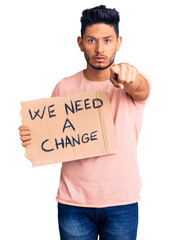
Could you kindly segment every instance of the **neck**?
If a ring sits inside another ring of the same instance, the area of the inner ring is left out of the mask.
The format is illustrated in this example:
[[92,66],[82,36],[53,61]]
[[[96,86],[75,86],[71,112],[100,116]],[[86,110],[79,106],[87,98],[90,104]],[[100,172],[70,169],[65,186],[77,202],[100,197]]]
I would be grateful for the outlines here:
[[84,74],[87,79],[93,81],[104,81],[109,79],[110,77],[110,67],[104,70],[96,70],[91,67],[92,66],[87,65],[87,67],[84,71]]

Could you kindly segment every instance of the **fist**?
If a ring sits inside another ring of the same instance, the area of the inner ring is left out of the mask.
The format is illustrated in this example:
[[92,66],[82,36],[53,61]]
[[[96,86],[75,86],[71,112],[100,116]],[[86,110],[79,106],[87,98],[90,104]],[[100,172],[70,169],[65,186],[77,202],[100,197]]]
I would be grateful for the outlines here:
[[133,66],[127,63],[119,63],[121,64],[116,64],[111,66],[110,71],[110,81],[112,82],[115,87],[123,89],[128,85],[132,83],[136,80],[138,73],[137,69]]
[[20,135],[21,137],[20,138],[22,142],[22,146],[25,147],[27,147],[31,142],[31,135],[28,127],[26,126],[20,126],[19,129]]

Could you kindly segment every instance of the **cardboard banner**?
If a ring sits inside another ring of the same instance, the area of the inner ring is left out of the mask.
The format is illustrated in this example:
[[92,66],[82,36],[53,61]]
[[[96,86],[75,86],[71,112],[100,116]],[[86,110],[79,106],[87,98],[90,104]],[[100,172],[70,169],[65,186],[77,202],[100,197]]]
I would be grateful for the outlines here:
[[32,142],[26,149],[26,157],[33,163],[32,167],[62,162],[77,160],[86,158],[114,153],[116,152],[116,146],[115,133],[108,94],[106,90],[94,90],[92,91],[84,92],[77,94],[30,101],[24,102],[21,103],[22,108],[20,113],[22,118],[23,125],[29,126],[31,132]]

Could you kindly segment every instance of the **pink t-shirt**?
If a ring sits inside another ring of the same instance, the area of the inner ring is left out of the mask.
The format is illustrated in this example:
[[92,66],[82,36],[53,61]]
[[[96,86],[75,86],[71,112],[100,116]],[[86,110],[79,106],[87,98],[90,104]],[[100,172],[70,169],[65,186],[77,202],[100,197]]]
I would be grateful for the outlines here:
[[118,151],[113,154],[66,162],[62,163],[59,187],[56,200],[61,203],[70,205],[86,207],[99,207],[97,208],[135,203],[140,200],[141,180],[137,160],[137,147],[138,137],[141,129],[143,112],[146,101],[136,101],[123,90],[114,87],[110,80],[102,81],[90,81],[85,78],[83,71],[82,71],[72,76],[62,79],[56,86],[53,92],[52,96],[62,96],[70,94],[74,94],[86,91],[98,89],[107,89],[110,100],[114,126],[115,126],[116,136]]

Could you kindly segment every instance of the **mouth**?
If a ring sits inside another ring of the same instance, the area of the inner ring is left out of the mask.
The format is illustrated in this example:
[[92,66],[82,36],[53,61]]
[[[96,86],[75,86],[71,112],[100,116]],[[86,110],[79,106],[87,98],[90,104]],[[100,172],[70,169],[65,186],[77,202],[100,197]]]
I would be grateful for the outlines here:
[[106,58],[102,56],[101,57],[97,56],[93,58],[95,59],[94,60],[97,62],[104,62]]

